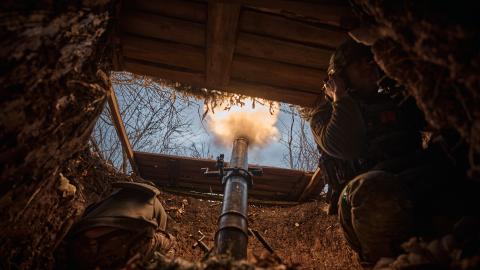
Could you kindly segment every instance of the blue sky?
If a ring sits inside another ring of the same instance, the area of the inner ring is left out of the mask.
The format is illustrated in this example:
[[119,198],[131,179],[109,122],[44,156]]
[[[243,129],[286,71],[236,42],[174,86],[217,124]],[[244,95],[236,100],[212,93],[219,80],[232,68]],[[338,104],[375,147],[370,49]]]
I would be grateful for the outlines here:
[[[192,98],[176,97],[174,105],[177,108],[183,108],[179,116],[185,122],[190,122],[191,126],[186,130],[176,134],[173,139],[173,144],[181,147],[175,149],[187,149],[180,152],[164,152],[156,147],[156,143],[162,140],[162,130],[165,131],[164,127],[160,127],[157,133],[151,135],[140,148],[134,148],[134,150],[149,152],[161,151],[165,153],[188,156],[192,156],[190,148],[193,143],[198,147],[202,145],[209,147],[209,156],[214,159],[220,154],[225,154],[226,161],[230,159],[231,150],[230,146],[226,147],[216,143],[215,135],[208,128],[207,120],[202,121],[202,117],[204,110],[203,100],[195,100]],[[253,148],[249,150],[249,163],[267,166],[284,167],[289,169],[289,163],[285,158],[288,151],[287,147],[281,141],[282,138],[286,140],[293,118],[294,124],[294,128],[293,132],[299,134],[300,126],[300,118],[296,113],[292,114],[290,108],[287,104],[281,104],[276,124],[279,132],[278,139],[273,141],[261,148]],[[134,130],[130,127],[143,117],[141,106],[158,106],[161,108],[165,102],[169,103],[171,96],[167,95],[163,98],[167,99],[156,101],[152,104],[145,103],[145,100],[150,100],[156,97],[145,95],[135,102],[141,109],[132,111],[133,106],[129,106],[129,111],[123,111],[127,132],[131,135]],[[121,94],[130,92],[137,93],[143,91],[150,91],[149,87],[145,87],[140,84],[132,87],[126,90],[116,86],[115,89],[121,110],[126,110],[126,101],[131,101],[131,98],[139,98]],[[314,142],[307,122],[305,133],[309,136],[308,141]],[[165,93],[173,93],[174,89],[164,88]],[[116,141],[116,135],[110,125],[109,130],[111,136],[113,133]],[[106,138],[107,147],[114,142]],[[251,102],[246,101],[246,106],[251,106]],[[131,121],[131,126],[126,122]],[[122,157],[117,154],[117,159]],[[221,110],[217,107],[216,111]]]
[[[201,109],[200,102],[195,105],[189,107],[192,122],[194,130],[198,131],[195,137],[190,138],[184,143],[190,143],[192,141],[198,144],[204,143],[209,144],[212,155],[215,157],[222,153],[225,154],[225,158],[228,162],[231,153],[231,149],[221,145],[222,144],[215,143],[215,136],[208,128],[206,121],[207,120],[201,121],[201,116],[202,112],[198,113],[199,108]],[[285,148],[278,139],[277,141],[272,141],[264,147],[260,148],[254,148],[249,150],[249,163],[262,165],[266,166],[287,167],[287,165],[283,158],[285,152]],[[281,134],[281,126],[282,120],[285,124],[289,122],[290,117],[287,113],[280,111],[276,125]]]

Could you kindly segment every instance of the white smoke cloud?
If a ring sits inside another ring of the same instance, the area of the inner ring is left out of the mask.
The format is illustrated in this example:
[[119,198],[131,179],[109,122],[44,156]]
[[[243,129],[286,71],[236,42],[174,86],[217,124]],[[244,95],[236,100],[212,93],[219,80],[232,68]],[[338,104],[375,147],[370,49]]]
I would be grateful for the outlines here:
[[215,136],[216,142],[228,147],[232,145],[234,138],[243,137],[248,139],[250,146],[262,147],[267,145],[270,141],[278,140],[279,132],[276,126],[276,122],[278,117],[278,104],[274,104],[272,113],[269,106],[270,105],[257,105],[253,108],[250,106],[233,106],[229,111],[219,111],[208,115],[207,122],[209,128]]

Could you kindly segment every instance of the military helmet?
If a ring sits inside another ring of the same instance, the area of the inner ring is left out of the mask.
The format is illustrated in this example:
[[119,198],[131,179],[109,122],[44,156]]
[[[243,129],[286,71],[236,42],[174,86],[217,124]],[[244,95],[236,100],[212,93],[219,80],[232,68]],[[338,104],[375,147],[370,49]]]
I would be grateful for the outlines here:
[[330,58],[329,65],[326,73],[330,76],[341,73],[347,67],[351,64],[363,58],[373,58],[371,51],[369,47],[362,44],[356,42],[352,39],[348,39],[348,40],[341,44]]

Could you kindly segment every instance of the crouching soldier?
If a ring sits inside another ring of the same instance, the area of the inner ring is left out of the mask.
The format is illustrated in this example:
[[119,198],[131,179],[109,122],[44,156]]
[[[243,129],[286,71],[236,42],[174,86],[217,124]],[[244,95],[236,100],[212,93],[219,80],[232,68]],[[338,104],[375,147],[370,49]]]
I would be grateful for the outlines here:
[[128,260],[137,254],[147,256],[157,251],[169,256],[174,256],[175,239],[165,232],[167,219],[167,215],[158,197],[159,191],[155,186],[146,183],[118,182],[113,185],[117,190],[107,198],[87,208],[83,217],[70,231],[68,240],[69,268],[78,269],[115,269],[123,267]]
[[[434,234],[436,228],[448,229],[450,220],[435,218],[452,212],[439,199],[453,196],[456,192],[447,188],[452,186],[446,179],[458,179],[440,151],[423,151],[421,132],[425,124],[423,116],[412,98],[405,98],[400,88],[394,84],[379,86],[378,82],[382,79],[381,71],[374,61],[370,48],[350,40],[340,46],[331,58],[324,87],[326,98],[313,112],[310,122],[315,140],[324,155],[348,163],[354,172],[343,190],[339,193],[338,214],[347,241],[365,264],[374,263],[381,257],[393,256],[399,252],[401,243],[412,236]],[[327,168],[325,173],[338,178],[338,171],[343,168],[337,166],[331,173]],[[432,224],[439,220],[442,225]]]

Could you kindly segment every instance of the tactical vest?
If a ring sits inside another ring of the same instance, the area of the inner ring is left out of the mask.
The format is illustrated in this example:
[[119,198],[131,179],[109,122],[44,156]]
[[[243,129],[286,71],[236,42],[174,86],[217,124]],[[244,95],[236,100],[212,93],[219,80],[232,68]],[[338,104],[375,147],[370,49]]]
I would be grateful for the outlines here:
[[366,125],[367,135],[367,150],[364,158],[359,161],[367,167],[383,161],[400,157],[413,153],[421,148],[421,137],[420,130],[418,126],[418,114],[414,111],[418,109],[412,100],[408,100],[400,102],[385,95],[379,95],[374,98],[366,100],[358,100],[359,105]]
[[[319,148],[321,155],[319,165],[326,174],[327,181],[335,190],[337,187],[342,188],[345,184],[356,176],[369,170],[381,162],[401,157],[419,150],[421,145],[421,136],[419,131],[418,116],[418,110],[413,100],[409,100],[402,102],[391,97],[385,94],[379,94],[367,99],[362,99],[356,96],[353,92],[351,95],[357,102],[360,108],[366,127],[366,138],[367,144],[366,151],[361,158],[353,160],[342,160],[330,156]],[[325,117],[330,117],[331,107],[323,107],[324,113],[319,115]]]

